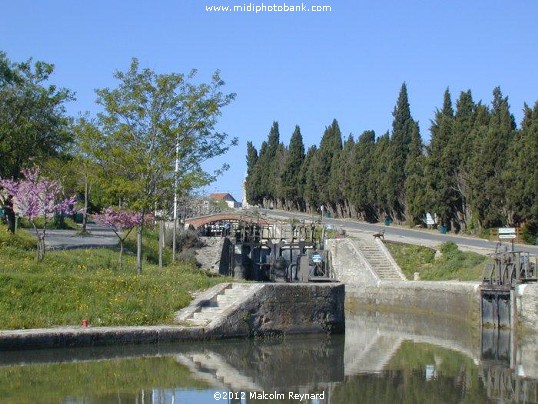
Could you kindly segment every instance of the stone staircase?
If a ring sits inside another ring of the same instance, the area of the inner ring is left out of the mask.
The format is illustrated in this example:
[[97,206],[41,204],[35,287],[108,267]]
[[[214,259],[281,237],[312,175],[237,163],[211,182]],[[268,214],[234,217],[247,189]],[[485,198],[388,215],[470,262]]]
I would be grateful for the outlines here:
[[353,243],[360,251],[378,277],[382,281],[396,281],[407,280],[390,254],[383,245],[381,241],[374,238],[368,238],[366,234],[365,237],[361,237],[353,241]]
[[253,294],[261,288],[264,284],[229,283],[217,289],[212,288],[202,296],[198,297],[190,306],[181,310],[176,316],[176,321],[192,326],[206,327],[211,325],[214,321],[224,319],[234,307],[250,298]]

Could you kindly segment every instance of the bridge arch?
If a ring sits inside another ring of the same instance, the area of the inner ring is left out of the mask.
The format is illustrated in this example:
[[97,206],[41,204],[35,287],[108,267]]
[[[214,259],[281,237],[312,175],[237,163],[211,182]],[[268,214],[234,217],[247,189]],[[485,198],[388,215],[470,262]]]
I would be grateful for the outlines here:
[[223,221],[234,222],[240,222],[250,224],[257,224],[262,226],[271,224],[271,222],[266,219],[237,213],[220,213],[211,215],[193,218],[185,219],[185,226],[191,226],[197,229],[205,225],[211,224],[217,222]]

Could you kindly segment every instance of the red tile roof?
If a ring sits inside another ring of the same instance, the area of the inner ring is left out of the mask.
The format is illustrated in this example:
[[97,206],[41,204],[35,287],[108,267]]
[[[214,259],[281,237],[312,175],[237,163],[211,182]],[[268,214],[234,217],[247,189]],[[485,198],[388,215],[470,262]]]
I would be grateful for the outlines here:
[[215,200],[226,200],[235,201],[235,200],[231,194],[227,193],[214,193],[209,195],[209,198]]

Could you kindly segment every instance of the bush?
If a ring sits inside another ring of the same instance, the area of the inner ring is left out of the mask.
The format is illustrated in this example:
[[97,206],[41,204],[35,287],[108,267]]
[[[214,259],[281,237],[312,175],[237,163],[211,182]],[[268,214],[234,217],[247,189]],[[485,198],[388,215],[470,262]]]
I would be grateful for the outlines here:
[[0,225],[0,250],[7,247],[11,247],[27,251],[34,250],[36,249],[36,244],[37,242],[35,236],[29,233],[28,231],[20,229],[14,234],[8,231],[7,226]]
[[448,255],[452,254],[452,255],[456,254],[459,250],[458,251],[458,246],[453,242],[446,242],[442,244],[441,245],[439,249],[443,255]]
[[186,249],[188,250],[181,251],[177,256],[177,260],[181,263],[195,267],[199,267],[202,265],[197,261],[196,257],[196,254],[194,249]]
[[523,225],[521,229],[521,233],[523,241],[528,244],[532,244],[534,245],[538,236],[538,223],[528,223],[524,225]]
[[[200,238],[198,234],[195,230],[189,229],[178,229],[176,233],[176,251],[180,252],[195,248],[200,248],[206,245]],[[173,235],[172,231],[167,231],[165,234],[165,245],[172,248],[173,244]]]
[[[56,215],[53,220],[47,223],[47,229],[58,229],[62,230],[77,229],[79,228],[75,222],[72,218]],[[25,218],[19,218],[19,226],[22,228],[33,229],[33,225]],[[44,218],[39,217],[34,220],[36,227],[40,229],[44,227]]]

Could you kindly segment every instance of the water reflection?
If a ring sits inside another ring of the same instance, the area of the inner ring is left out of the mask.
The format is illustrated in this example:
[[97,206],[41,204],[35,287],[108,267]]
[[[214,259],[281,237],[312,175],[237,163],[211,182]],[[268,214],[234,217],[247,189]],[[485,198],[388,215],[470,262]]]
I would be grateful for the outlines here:
[[323,336],[293,337],[270,340],[234,340],[162,345],[0,353],[0,402],[15,403],[205,403],[226,402],[239,403],[264,402],[359,403],[436,402],[538,402],[538,341],[535,335],[526,336],[517,343],[508,330],[479,330],[454,321],[401,314],[363,313],[346,317],[346,336],[327,337]]

